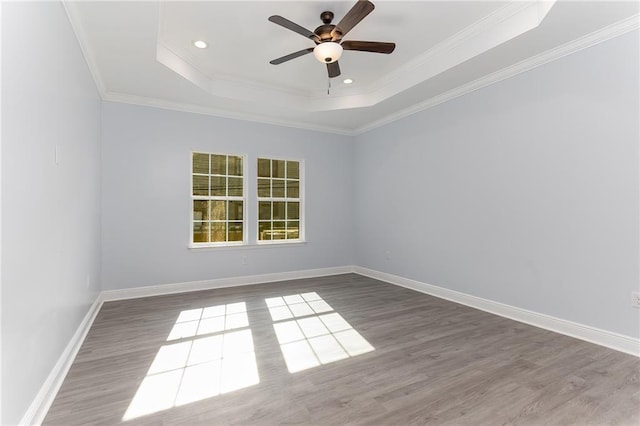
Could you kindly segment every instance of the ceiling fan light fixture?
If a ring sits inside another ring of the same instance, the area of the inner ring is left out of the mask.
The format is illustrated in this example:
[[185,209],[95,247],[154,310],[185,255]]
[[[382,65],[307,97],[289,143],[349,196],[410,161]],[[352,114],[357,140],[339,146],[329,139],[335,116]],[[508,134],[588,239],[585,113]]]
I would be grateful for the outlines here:
[[341,45],[335,42],[328,42],[319,43],[314,49],[313,52],[317,60],[321,62],[326,64],[336,62],[340,57],[343,51],[343,49]]

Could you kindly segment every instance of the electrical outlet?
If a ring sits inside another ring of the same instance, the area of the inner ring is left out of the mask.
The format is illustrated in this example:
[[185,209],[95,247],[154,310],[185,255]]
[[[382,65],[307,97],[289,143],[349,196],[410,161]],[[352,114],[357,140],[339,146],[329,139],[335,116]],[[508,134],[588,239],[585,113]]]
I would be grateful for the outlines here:
[[632,306],[636,308],[640,308],[640,292],[632,292]]
[[248,263],[248,261],[247,256],[242,256],[241,261],[242,265],[246,266]]
[[384,256],[386,260],[390,260],[391,258],[391,252],[390,250],[386,250],[384,254]]

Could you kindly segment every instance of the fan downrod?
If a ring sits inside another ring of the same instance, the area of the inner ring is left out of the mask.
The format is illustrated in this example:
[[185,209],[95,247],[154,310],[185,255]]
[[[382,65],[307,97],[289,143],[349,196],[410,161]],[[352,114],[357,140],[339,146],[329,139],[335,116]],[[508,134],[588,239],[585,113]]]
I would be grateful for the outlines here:
[[323,23],[326,24],[330,24],[332,21],[334,17],[334,13],[330,11],[325,11],[321,13],[320,17]]

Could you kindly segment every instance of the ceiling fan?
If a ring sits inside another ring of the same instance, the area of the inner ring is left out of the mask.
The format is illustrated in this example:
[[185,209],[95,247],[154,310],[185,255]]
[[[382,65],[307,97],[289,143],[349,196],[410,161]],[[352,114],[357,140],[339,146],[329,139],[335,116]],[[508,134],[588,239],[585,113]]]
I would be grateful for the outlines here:
[[338,60],[344,50],[352,50],[377,53],[390,54],[395,50],[395,43],[387,42],[357,41],[348,40],[343,42],[343,37],[375,8],[374,4],[367,0],[358,0],[355,4],[336,26],[331,23],[335,15],[330,11],[325,11],[319,16],[324,24],[316,28],[313,32],[279,15],[270,16],[268,20],[297,33],[313,41],[317,46],[297,51],[270,61],[272,65],[277,65],[312,52],[319,61],[326,64],[329,78],[338,77],[341,73]]

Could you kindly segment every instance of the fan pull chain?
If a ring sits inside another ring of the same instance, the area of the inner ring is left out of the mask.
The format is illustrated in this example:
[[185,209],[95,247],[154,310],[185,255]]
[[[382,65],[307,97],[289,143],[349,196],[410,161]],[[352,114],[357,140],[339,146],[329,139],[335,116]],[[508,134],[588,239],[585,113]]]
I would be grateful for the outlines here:
[[327,95],[330,95],[331,84],[331,80],[332,79],[328,78],[328,82]]

